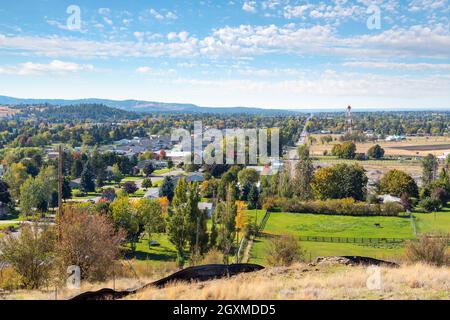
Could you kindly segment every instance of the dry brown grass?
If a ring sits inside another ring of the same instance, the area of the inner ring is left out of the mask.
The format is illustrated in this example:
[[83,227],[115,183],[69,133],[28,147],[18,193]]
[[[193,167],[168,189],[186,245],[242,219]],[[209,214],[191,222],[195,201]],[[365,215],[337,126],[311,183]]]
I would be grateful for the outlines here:
[[[333,265],[311,266],[304,264],[297,264],[290,267],[282,267],[270,268],[254,273],[243,274],[232,278],[215,280],[201,283],[175,283],[164,288],[149,288],[135,295],[130,296],[126,299],[157,300],[163,299],[176,300],[185,300],[189,299],[198,300],[252,300],[261,299],[270,300],[285,299],[300,300],[331,299],[443,299],[450,300],[450,267],[438,267],[422,264],[405,265],[399,268],[381,267],[381,290],[369,290],[366,284],[369,274],[367,268],[362,266],[351,266]],[[19,291],[9,294],[0,294],[0,299],[28,299],[51,300],[55,299],[55,292],[53,288],[46,290],[36,291]],[[113,281],[103,283],[83,284],[81,290],[74,290],[62,289],[58,290],[58,299],[66,299],[79,293],[107,287],[113,288]],[[137,287],[157,279],[154,278],[143,278],[139,279],[126,278],[116,280],[115,288],[119,290]]]
[[[412,146],[420,146],[450,144],[450,137],[438,136],[434,137],[408,137],[406,141],[392,142],[387,142],[383,140],[375,142],[356,143],[358,153],[366,153],[369,148],[376,144],[378,144],[385,149],[385,156],[425,156],[430,153],[437,156],[442,154],[444,152],[450,150],[434,150],[431,146],[429,150],[420,150],[420,151],[401,149],[401,147]],[[343,142],[335,141],[328,144],[321,144],[320,139],[321,135],[312,135],[318,140],[310,148],[310,153],[314,156],[321,156],[326,149],[330,153],[334,144]],[[338,135],[333,135],[334,138],[338,138]]]
[[368,271],[366,267],[334,266],[313,267],[302,264],[287,268],[271,268],[255,273],[241,275],[228,279],[215,280],[204,283],[179,283],[168,286],[163,289],[150,288],[128,299],[202,299],[225,300],[232,299],[247,300],[264,299],[268,300],[281,299],[450,299],[450,268],[436,267],[420,264],[404,266],[399,268],[381,267],[381,290],[371,290],[367,288]]

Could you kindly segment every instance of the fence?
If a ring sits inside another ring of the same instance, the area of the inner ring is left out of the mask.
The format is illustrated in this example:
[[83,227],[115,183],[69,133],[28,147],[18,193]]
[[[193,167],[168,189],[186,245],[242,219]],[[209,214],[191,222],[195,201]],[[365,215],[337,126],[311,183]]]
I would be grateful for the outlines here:
[[393,238],[372,238],[350,237],[337,237],[315,236],[300,236],[299,239],[301,241],[322,242],[337,243],[352,243],[367,244],[374,243],[372,244],[384,243],[399,244],[403,243],[409,239]]
[[[319,236],[298,236],[299,241],[319,242],[334,243],[341,243],[364,244],[402,244],[408,241],[417,241],[417,238],[406,239],[400,238],[374,238],[352,237],[341,237]],[[445,238],[450,245],[450,237],[444,236],[443,237],[437,236],[431,236],[428,238]],[[274,237],[278,237],[281,235],[265,234],[262,236],[269,238]]]
[[263,231],[270,216],[270,212],[266,210],[262,219],[258,227],[257,233],[259,234],[260,233]]

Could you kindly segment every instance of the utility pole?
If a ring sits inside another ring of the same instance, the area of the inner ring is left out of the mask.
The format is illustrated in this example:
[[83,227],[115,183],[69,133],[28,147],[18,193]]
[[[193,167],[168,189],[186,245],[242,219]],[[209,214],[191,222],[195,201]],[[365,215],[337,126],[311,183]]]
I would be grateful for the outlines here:
[[63,152],[62,145],[59,145],[58,152],[59,150],[58,165],[58,218],[57,216],[58,222],[57,220],[58,226],[58,238],[60,241],[61,237],[61,227],[60,227],[62,215],[63,206],[62,203],[62,185],[63,181],[62,166],[62,162]]

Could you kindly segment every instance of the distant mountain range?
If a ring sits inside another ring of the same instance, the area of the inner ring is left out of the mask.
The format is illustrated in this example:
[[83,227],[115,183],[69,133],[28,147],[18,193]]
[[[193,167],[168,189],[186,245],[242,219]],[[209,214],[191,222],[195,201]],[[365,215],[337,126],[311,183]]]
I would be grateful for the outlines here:
[[[282,114],[309,113],[318,113],[325,112],[329,113],[340,112],[345,112],[346,106],[339,108],[321,108],[299,109],[271,109],[244,107],[201,107],[194,104],[172,103],[167,103],[151,101],[135,100],[115,100],[91,98],[87,99],[65,100],[67,99],[24,99],[0,95],[0,105],[37,105],[46,103],[57,106],[64,106],[86,104],[92,104],[103,105],[128,111],[143,113],[170,112],[171,113],[177,112],[182,113],[217,113],[234,114],[238,113],[245,114],[273,115]],[[420,108],[391,107],[369,108],[360,107],[354,108],[353,112],[361,112],[396,111],[400,112],[413,111],[450,111],[450,107],[438,107],[432,108],[428,107]]]
[[86,104],[104,105],[110,107],[130,111],[142,113],[168,112],[172,113],[176,112],[183,113],[234,113],[257,114],[265,115],[282,114],[295,113],[296,111],[272,109],[253,108],[241,107],[218,108],[214,107],[202,107],[192,104],[167,103],[137,100],[125,100],[121,101],[117,100],[99,99],[94,98],[90,99],[64,100],[66,99],[24,99],[5,96],[0,96],[0,104],[5,105],[30,105],[49,104],[57,106],[64,106]]

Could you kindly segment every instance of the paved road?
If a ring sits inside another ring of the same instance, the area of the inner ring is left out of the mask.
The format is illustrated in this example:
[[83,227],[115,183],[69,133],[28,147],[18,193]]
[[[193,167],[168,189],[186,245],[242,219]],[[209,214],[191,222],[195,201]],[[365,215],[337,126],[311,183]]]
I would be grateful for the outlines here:
[[297,147],[304,144],[306,141],[308,135],[307,128],[307,123],[312,119],[313,115],[312,114],[306,119],[304,127],[298,141],[297,142],[295,147],[290,150],[289,151],[289,160],[296,160],[298,159],[297,152]]

